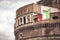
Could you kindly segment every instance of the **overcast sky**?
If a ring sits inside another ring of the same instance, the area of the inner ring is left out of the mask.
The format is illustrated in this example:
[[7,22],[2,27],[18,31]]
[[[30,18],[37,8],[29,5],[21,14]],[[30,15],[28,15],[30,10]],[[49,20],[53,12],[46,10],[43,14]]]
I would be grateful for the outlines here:
[[14,24],[15,18],[16,10],[21,7],[28,4],[37,2],[38,1],[40,0],[0,0],[0,40],[14,40]]

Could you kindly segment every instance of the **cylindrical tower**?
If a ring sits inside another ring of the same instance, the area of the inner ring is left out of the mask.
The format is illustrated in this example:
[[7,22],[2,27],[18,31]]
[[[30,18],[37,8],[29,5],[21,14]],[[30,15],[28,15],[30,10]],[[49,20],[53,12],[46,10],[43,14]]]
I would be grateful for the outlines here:
[[[42,1],[44,0],[40,1],[40,4],[39,2],[36,4],[33,3],[22,7],[17,10],[16,13],[15,25],[14,28],[15,40],[60,40],[60,30],[59,32],[60,28],[60,9],[58,7],[52,6],[54,4],[50,5],[45,5],[48,3],[50,4],[50,1],[46,0],[48,1]],[[43,21],[43,18],[41,22],[40,23],[39,16],[40,15],[47,11],[49,8],[50,10],[50,18],[48,19],[44,19]],[[52,0],[51,2],[53,2]]]

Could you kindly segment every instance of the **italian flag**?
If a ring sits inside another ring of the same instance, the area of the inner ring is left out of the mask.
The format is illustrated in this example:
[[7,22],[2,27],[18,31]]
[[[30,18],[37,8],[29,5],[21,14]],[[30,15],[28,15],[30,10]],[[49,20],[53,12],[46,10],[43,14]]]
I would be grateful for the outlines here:
[[42,14],[39,14],[39,20],[41,24],[42,21]]
[[50,19],[50,10],[47,10],[45,14],[46,15],[46,19]]
[[42,13],[43,17],[42,15],[42,20],[50,19],[50,9],[47,10],[43,12]]
[[39,19],[41,23],[42,21],[43,20],[50,19],[50,10],[46,10],[45,12],[41,12],[43,13],[39,15]]

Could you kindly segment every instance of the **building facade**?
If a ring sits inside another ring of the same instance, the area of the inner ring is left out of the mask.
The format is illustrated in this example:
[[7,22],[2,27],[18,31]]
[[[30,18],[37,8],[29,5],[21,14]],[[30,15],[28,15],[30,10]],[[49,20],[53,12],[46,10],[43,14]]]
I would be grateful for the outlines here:
[[[35,4],[34,3],[24,6],[20,8],[16,11],[16,16],[14,28],[15,40],[60,40],[60,30],[59,32],[60,28],[60,7],[59,2],[60,0],[57,0],[59,1],[55,0],[44,0],[46,1],[43,0],[41,1],[40,1]],[[44,18],[40,24],[39,18],[38,18],[40,14],[44,11],[48,10],[49,8],[50,10],[50,19],[46,19],[46,21]],[[58,2],[59,3],[55,5],[54,2],[56,1]],[[57,7],[55,6],[58,5]],[[48,3],[48,4],[47,5],[47,3]],[[51,3],[53,4],[50,4]]]

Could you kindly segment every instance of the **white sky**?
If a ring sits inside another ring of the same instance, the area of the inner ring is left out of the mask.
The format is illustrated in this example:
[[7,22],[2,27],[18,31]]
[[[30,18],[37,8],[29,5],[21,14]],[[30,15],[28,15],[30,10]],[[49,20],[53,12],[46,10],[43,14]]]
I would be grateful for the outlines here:
[[28,4],[37,2],[38,1],[40,0],[0,0],[0,40],[14,40],[14,24],[15,18],[16,10],[21,7]]

